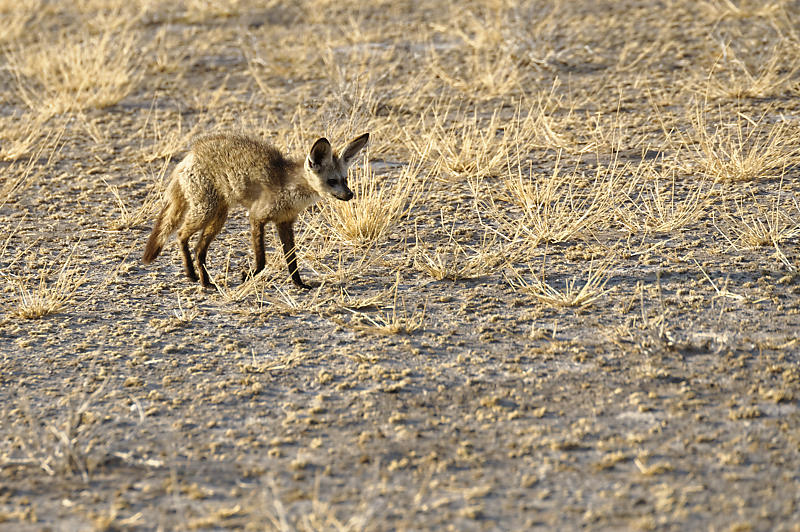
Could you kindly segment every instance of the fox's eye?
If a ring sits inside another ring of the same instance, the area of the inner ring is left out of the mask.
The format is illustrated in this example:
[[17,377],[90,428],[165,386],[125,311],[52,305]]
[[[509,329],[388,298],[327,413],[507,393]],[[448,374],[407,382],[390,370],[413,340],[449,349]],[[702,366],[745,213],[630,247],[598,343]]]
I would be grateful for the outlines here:
[[337,184],[337,180],[333,179],[328,179],[327,182],[328,185],[332,187],[335,187]]

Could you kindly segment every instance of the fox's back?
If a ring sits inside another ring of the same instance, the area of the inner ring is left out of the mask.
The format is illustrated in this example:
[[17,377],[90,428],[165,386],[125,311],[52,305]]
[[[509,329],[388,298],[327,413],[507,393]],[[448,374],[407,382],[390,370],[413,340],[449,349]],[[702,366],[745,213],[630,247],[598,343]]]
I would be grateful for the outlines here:
[[190,188],[211,186],[230,203],[250,204],[266,190],[278,191],[284,187],[294,163],[268,143],[242,135],[222,134],[214,134],[197,139],[191,149],[191,168],[185,184]]

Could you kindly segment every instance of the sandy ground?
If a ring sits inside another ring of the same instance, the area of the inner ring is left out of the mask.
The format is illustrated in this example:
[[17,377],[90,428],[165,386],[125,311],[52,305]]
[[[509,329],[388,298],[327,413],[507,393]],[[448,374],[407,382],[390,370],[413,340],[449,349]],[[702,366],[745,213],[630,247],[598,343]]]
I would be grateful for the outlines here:
[[[353,6],[323,2],[293,8],[228,2],[215,9],[141,2],[126,7],[98,1],[79,11],[46,4],[6,41],[0,100],[3,198],[0,204],[0,413],[0,530],[533,530],[799,530],[800,516],[800,309],[796,274],[800,217],[797,154],[778,141],[799,138],[797,6],[790,2],[745,5],[645,2],[491,3]],[[208,130],[246,130],[300,156],[318,134],[340,143],[366,129],[372,132],[369,160],[353,170],[389,189],[418,161],[418,197],[379,239],[358,245],[336,236],[330,226],[331,205],[313,208],[298,222],[300,267],[305,278],[321,285],[306,293],[290,285],[273,235],[266,273],[242,288],[239,272],[252,261],[246,213],[237,209],[210,251],[209,265],[221,291],[203,291],[184,279],[174,239],[157,262],[145,268],[140,259],[166,177],[196,135]],[[52,81],[41,81],[27,53],[63,33],[69,41],[90,20],[88,36],[110,28],[134,39],[131,85],[117,103],[46,112]],[[557,227],[596,209],[588,223],[563,238],[532,239],[509,232],[503,220],[525,218],[505,187],[524,170],[544,184],[565,173],[573,178],[553,199],[573,198],[567,214],[549,213]],[[757,133],[741,142],[772,158],[753,176],[720,178],[698,131],[711,131],[717,146],[737,146],[721,125],[739,124]],[[555,305],[533,287],[538,277],[563,294],[573,278],[579,287],[599,268],[606,282],[587,305]],[[36,294],[63,302],[54,312],[32,319],[21,314]],[[505,142],[519,118],[540,112],[524,140]],[[747,232],[761,223],[773,237],[766,245],[747,245]],[[652,225],[686,206],[687,221],[662,231]],[[438,257],[456,273],[437,280],[424,258]],[[8,151],[33,122],[36,134],[18,157]],[[584,200],[598,190],[596,175],[614,192],[595,204]],[[661,190],[669,198],[659,219],[653,197],[640,191]],[[34,6],[2,4],[8,15]],[[506,150],[499,165],[486,162],[496,150]],[[488,138],[486,151],[465,145]]]

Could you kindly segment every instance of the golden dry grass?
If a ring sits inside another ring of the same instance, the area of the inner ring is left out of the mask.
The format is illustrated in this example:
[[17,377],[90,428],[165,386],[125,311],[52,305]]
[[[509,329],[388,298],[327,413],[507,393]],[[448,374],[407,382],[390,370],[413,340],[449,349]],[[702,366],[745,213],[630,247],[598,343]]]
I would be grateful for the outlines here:
[[[680,230],[688,225],[695,223],[707,212],[713,191],[713,185],[701,179],[686,183],[679,182],[677,177],[678,169],[672,168],[664,181],[660,174],[652,170],[648,171],[636,188],[635,196],[627,192],[623,193],[626,201],[615,208],[615,216],[623,226],[633,233],[642,232],[668,233]],[[685,187],[689,189],[686,192],[680,189]]]
[[797,204],[781,197],[782,182],[779,191],[770,204],[765,204],[756,198],[751,190],[747,197],[735,201],[733,208],[729,211],[723,211],[720,216],[721,220],[725,222],[725,229],[718,228],[728,243],[735,247],[755,248],[767,246],[779,249],[785,242],[796,239],[800,234],[800,221],[798,214]]
[[[503,176],[502,186],[479,184],[478,204],[487,217],[494,219],[503,233],[514,238],[521,238],[529,245],[536,246],[540,243],[556,243],[589,236],[592,231],[601,230],[608,223],[622,184],[629,179],[635,180],[639,170],[613,159],[609,166],[598,165],[592,176],[577,167],[563,169],[560,154],[548,176],[534,172],[532,164],[525,165],[519,164]],[[514,206],[514,210],[509,209],[508,205]]]

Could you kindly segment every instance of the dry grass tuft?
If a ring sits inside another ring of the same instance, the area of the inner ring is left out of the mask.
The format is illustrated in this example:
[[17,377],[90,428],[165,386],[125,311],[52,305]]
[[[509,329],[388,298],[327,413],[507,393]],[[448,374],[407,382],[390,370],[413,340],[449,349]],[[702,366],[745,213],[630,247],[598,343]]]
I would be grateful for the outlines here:
[[0,3],[0,20],[2,20],[2,24],[0,24],[0,45],[16,42],[26,34],[41,18],[44,5],[44,0],[20,0],[13,2],[4,2]]
[[523,107],[520,103],[513,112],[496,110],[490,114],[478,111],[466,112],[457,105],[446,102],[437,102],[424,112],[418,124],[405,129],[405,143],[421,160],[432,159],[435,163],[434,167],[445,180],[476,179],[504,174],[513,162],[526,159],[534,148],[559,148],[572,149],[575,145],[561,131],[560,125],[552,116],[552,110],[557,104],[548,93]]
[[616,207],[615,214],[618,221],[630,232],[667,233],[679,230],[686,226],[697,222],[705,213],[710,203],[713,186],[702,180],[680,183],[676,179],[676,169],[671,169],[667,183],[662,182],[661,173],[649,169],[650,179],[639,187],[635,197],[626,191],[621,194],[628,200]]
[[[32,137],[17,145],[9,153],[15,156],[13,161],[3,169],[3,180],[0,185],[0,207],[13,200],[26,188],[50,171],[63,147],[62,139],[68,123],[64,122],[59,128],[49,129],[44,133],[30,131]],[[27,160],[18,160],[28,154]]]
[[708,97],[737,99],[754,98],[763,98],[784,94],[792,89],[800,63],[798,57],[798,45],[783,39],[768,52],[751,56],[748,62],[739,57],[733,47],[724,43],[721,55],[708,77],[704,92]]
[[[133,249],[128,249],[124,256],[114,268],[103,273],[100,282],[96,283],[93,288],[78,298],[78,293],[89,280],[89,275],[95,270],[83,269],[72,264],[77,261],[76,255],[80,242],[77,242],[66,255],[62,253],[55,257],[49,267],[39,268],[38,274],[25,276],[20,274],[12,275],[0,272],[0,276],[17,296],[8,301],[0,302],[0,306],[10,315],[25,319],[37,319],[69,309],[75,311],[91,300],[113,283],[127,266],[126,260]],[[31,261],[35,258],[25,249],[13,260],[12,264],[26,255]],[[25,272],[36,268],[29,263],[26,267],[16,267]]]
[[312,261],[311,265],[315,273],[323,283],[335,286],[341,286],[357,284],[359,279],[375,275],[371,269],[375,264],[384,261],[387,254],[391,252],[393,248],[382,244],[377,244],[373,246],[362,246],[354,247],[337,245],[333,239],[323,237],[309,243],[308,250],[304,255],[307,259]]
[[19,96],[30,109],[45,116],[92,108],[103,108],[117,103],[128,95],[136,86],[141,76],[141,55],[137,50],[138,36],[128,27],[119,31],[107,31],[99,35],[90,34],[85,30],[76,35],[64,33],[52,41],[43,42],[35,46],[16,49],[7,55],[9,69],[16,79]]
[[0,161],[15,161],[29,155],[36,147],[41,145],[42,137],[53,129],[45,127],[45,122],[39,116],[24,115],[13,115],[6,117],[0,117]]
[[727,18],[739,19],[762,18],[771,18],[785,13],[785,9],[788,3],[787,0],[773,0],[769,1],[757,0],[740,0],[735,3],[731,0],[707,0],[700,3],[700,7],[705,11],[707,16],[715,21],[721,20]]
[[122,196],[118,187],[110,184],[104,179],[102,180],[114,198],[119,211],[119,216],[112,221],[110,227],[113,230],[127,230],[138,226],[147,225],[151,220],[155,218],[159,208],[160,186],[164,181],[165,175],[169,166],[169,159],[165,159],[157,175],[151,176],[149,181],[154,184],[145,197],[144,201],[136,209],[129,209],[128,204]]
[[462,93],[476,94],[485,99],[495,98],[505,96],[510,93],[519,92],[522,86],[521,81],[521,72],[516,59],[506,54],[490,49],[482,47],[470,46],[467,53],[463,55],[459,65],[454,69],[451,61],[432,47],[428,56],[428,67],[434,75],[451,87]]
[[706,112],[697,106],[693,122],[695,132],[698,137],[696,149],[697,159],[706,176],[716,182],[733,182],[780,177],[786,168],[798,163],[798,152],[796,134],[785,121],[767,122],[766,115],[762,115],[758,120],[754,120],[741,113],[737,114],[734,121],[726,120],[711,126],[707,122]]
[[88,276],[87,272],[71,267],[71,262],[75,249],[74,247],[72,252],[64,261],[63,265],[56,271],[52,268],[41,271],[38,278],[31,281],[18,278],[6,278],[14,287],[17,295],[16,299],[4,304],[8,313],[14,316],[26,319],[37,319],[59,312],[72,305],[77,292],[86,281]]
[[434,29],[440,33],[439,38],[429,45],[426,66],[439,82],[473,99],[488,100],[523,93],[530,88],[530,73],[550,67],[558,54],[554,42],[557,38],[557,28],[565,30],[565,18],[569,18],[569,13],[562,9],[560,4],[534,6],[504,2],[489,2],[476,5],[452,4],[445,20],[441,23],[434,23]]
[[[621,181],[625,179],[635,180],[642,168],[619,163],[615,158],[608,166],[598,165],[593,176],[584,175],[577,167],[570,172],[563,172],[558,158],[549,176],[537,175],[530,163],[525,173],[520,164],[515,171],[504,176],[503,185],[496,193],[489,190],[478,195],[477,200],[482,210],[495,220],[505,233],[535,246],[542,242],[558,243],[581,237],[607,226],[613,210]],[[513,206],[517,211],[509,210],[509,205]]]
[[[575,277],[565,280],[565,286],[563,290],[558,289],[546,282],[544,270],[540,278],[533,275],[530,281],[526,280],[521,274],[513,270],[513,276],[506,276],[508,283],[516,289],[524,291],[547,305],[559,307],[588,307],[609,293],[612,289],[606,289],[607,284],[613,276],[610,271],[612,260],[607,260],[595,268],[595,263],[591,261],[586,275],[579,279]],[[529,273],[533,274],[533,269],[529,264]],[[543,271],[546,261],[543,258]]]
[[729,244],[736,249],[743,248],[773,247],[779,250],[779,246],[800,236],[800,220],[793,217],[788,212],[792,205],[781,201],[781,193],[777,194],[771,205],[765,205],[751,190],[749,204],[745,204],[744,200],[737,201],[735,205],[735,212],[724,212],[721,217],[726,223],[726,228],[717,228]]
[[185,309],[179,293],[176,297],[178,309],[173,309],[173,315],[175,319],[179,324],[184,325],[191,323],[199,314],[198,309],[189,302]]
[[503,257],[501,253],[481,249],[472,253],[454,241],[449,248],[438,248],[432,251],[428,251],[421,247],[417,249],[414,258],[414,264],[417,269],[436,280],[448,279],[454,281],[469,279],[483,276],[495,271],[501,264]]
[[416,239],[417,243],[413,250],[413,264],[421,272],[437,280],[448,279],[454,281],[469,279],[488,275],[494,272],[506,262],[512,261],[511,255],[513,251],[496,233],[492,233],[487,229],[479,239],[476,245],[462,243],[455,233],[455,228],[459,216],[454,216],[451,224],[446,223],[444,211],[440,214],[441,222],[441,228],[444,232],[446,237],[446,243],[434,247],[424,241],[417,230]]
[[[409,313],[403,297],[398,295],[398,291],[401,281],[400,273],[396,272],[396,280],[392,292],[392,304],[383,312],[372,315],[346,307],[341,307],[353,315],[353,319],[349,322],[344,324],[356,330],[385,335],[410,334],[422,328],[425,322],[426,306],[419,310]],[[398,307],[398,296],[401,301]]]

